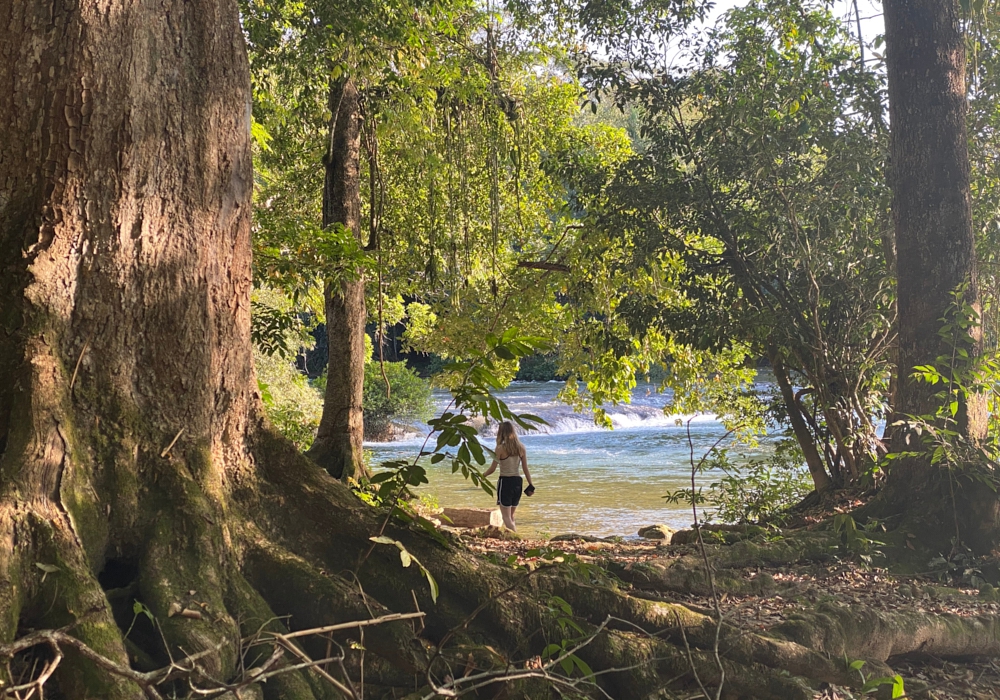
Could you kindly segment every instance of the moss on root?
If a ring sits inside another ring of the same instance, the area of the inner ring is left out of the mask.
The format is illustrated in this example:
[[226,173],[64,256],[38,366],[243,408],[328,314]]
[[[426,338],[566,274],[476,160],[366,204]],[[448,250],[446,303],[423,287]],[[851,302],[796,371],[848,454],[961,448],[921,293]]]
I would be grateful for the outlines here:
[[[237,572],[230,572],[227,582],[225,600],[227,608],[233,612],[239,622],[240,632],[244,639],[255,637],[266,631],[283,634],[289,631],[256,590]],[[263,685],[262,700],[325,700],[327,693],[322,689],[315,687],[319,685],[305,671],[293,671],[270,679]],[[262,644],[248,650],[243,659],[243,665],[249,668],[264,661],[273,652],[273,645]]]
[[[244,568],[249,579],[271,608],[283,616],[287,616],[293,630],[377,617],[392,612],[375,599],[367,598],[358,587],[338,577],[318,570],[303,559],[266,541],[260,541],[246,550]],[[364,633],[366,648],[386,659],[406,673],[422,673],[427,663],[422,646],[413,633],[412,622],[401,621],[382,624],[373,627]],[[357,638],[357,632],[348,632],[339,636],[346,643],[348,637]]]
[[936,614],[913,611],[882,611],[859,605],[846,606],[835,602],[820,603],[814,610],[797,614],[771,630],[772,634],[836,657],[848,656],[882,663],[894,656],[918,652],[944,657],[982,656],[1000,656],[1000,621],[994,616],[975,616],[965,617],[947,613]]
[[[748,577],[730,570],[754,567],[779,566],[811,561],[827,561],[838,551],[839,539],[831,532],[806,532],[802,531],[771,541],[756,541],[741,539],[730,545],[707,544],[706,548],[713,568],[716,589],[738,595],[765,595],[773,592],[773,581],[768,577]],[[641,589],[672,591],[708,595],[711,589],[700,553],[693,552],[679,557],[660,558],[629,567],[612,567],[613,573]]]
[[236,670],[239,656],[239,635],[237,623],[229,613],[223,599],[225,588],[227,559],[220,529],[203,510],[197,510],[185,518],[179,518],[176,509],[165,509],[158,512],[142,557],[139,562],[139,591],[142,601],[151,610],[175,657],[210,650],[210,654],[201,661],[207,672],[214,678],[231,678]]
[[[33,554],[45,568],[34,567],[25,571],[26,577],[31,580],[31,601],[22,614],[22,624],[42,628],[57,628],[75,624],[69,632],[102,656],[123,666],[129,666],[121,632],[114,620],[104,592],[87,565],[83,552],[72,533],[48,520],[32,516],[31,523],[34,534]],[[133,683],[99,668],[72,649],[65,649],[65,658],[56,670],[56,677],[60,690],[67,698],[125,700],[144,697],[144,693]]]

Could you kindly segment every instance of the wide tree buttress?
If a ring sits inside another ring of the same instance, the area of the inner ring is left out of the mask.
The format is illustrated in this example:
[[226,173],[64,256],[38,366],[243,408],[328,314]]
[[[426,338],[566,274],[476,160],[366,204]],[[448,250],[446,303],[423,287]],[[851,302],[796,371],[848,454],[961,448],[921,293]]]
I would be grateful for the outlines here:
[[[166,0],[157,3],[0,0],[0,378],[0,646],[34,629],[74,624],[72,633],[113,663],[149,670],[190,653],[206,652],[199,662],[214,679],[232,679],[243,662],[240,638],[289,614],[292,627],[367,616],[384,609],[332,572],[354,566],[377,527],[373,512],[279,438],[264,418],[253,370],[250,337],[250,83],[236,0]],[[66,698],[146,698],[134,681],[99,669],[69,649],[52,682]],[[398,557],[376,550],[357,574],[362,582],[371,574],[390,588],[410,579],[400,597],[410,609],[421,578],[399,570]],[[400,668],[416,671],[412,628],[392,624],[365,643]],[[265,696],[290,700],[316,698],[305,675],[295,673],[269,681]],[[128,638],[135,600],[150,610],[160,632],[139,616]]]

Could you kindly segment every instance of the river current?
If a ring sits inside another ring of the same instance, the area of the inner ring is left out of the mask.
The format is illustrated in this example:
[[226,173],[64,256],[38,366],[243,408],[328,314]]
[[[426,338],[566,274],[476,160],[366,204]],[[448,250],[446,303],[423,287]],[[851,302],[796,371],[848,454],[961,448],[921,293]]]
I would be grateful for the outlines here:
[[[523,497],[517,512],[518,529],[527,535],[546,536],[571,532],[594,535],[635,535],[640,527],[663,522],[675,528],[689,527],[693,519],[690,507],[665,503],[663,496],[669,491],[690,486],[691,454],[685,423],[689,417],[695,461],[726,431],[713,416],[666,416],[662,411],[669,397],[657,393],[655,385],[640,384],[634,389],[632,403],[608,408],[614,429],[597,428],[591,415],[576,413],[556,398],[562,382],[516,382],[498,394],[514,412],[537,414],[549,423],[538,431],[521,436],[537,491],[531,498]],[[433,498],[442,506],[491,507],[495,501],[483,491],[452,472],[448,461],[433,466],[424,460],[430,482],[418,491]],[[391,442],[366,443],[377,471],[379,462],[413,457],[419,450],[426,431]],[[451,397],[446,391],[434,392],[436,411],[443,411]],[[706,485],[721,475],[708,473],[701,476],[698,483]],[[482,436],[483,443],[493,447],[493,436]]]

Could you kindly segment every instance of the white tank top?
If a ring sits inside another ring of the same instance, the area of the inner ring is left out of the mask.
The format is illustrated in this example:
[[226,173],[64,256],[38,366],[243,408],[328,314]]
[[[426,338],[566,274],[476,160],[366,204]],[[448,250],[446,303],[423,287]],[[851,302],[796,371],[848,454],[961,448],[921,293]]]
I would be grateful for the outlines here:
[[516,453],[503,459],[498,459],[499,471],[499,475],[502,477],[506,477],[519,476],[519,471],[520,455]]

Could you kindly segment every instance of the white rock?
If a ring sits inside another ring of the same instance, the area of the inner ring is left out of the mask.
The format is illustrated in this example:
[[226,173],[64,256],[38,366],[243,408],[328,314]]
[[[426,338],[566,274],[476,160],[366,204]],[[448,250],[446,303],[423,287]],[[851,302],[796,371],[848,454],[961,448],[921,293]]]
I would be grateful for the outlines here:
[[454,527],[469,528],[474,528],[490,526],[497,527],[503,527],[503,520],[499,508],[486,509],[482,508],[457,508],[445,507],[442,514],[449,519]]

